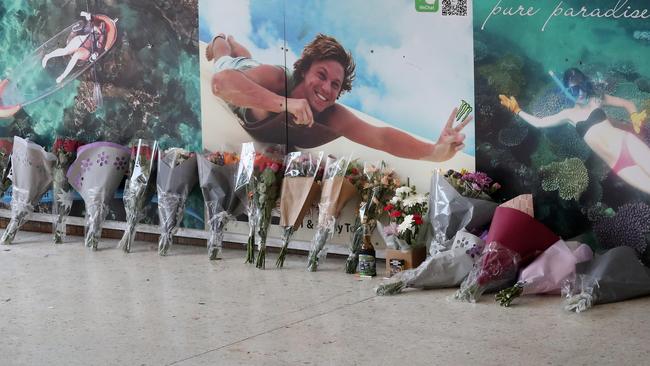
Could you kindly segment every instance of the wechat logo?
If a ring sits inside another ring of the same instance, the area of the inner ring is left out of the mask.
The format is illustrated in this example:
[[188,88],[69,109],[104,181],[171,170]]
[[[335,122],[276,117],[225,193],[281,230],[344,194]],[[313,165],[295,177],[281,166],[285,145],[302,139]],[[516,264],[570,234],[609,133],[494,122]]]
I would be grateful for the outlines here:
[[414,0],[415,2],[415,7],[416,11],[421,12],[437,12],[439,8],[439,0]]

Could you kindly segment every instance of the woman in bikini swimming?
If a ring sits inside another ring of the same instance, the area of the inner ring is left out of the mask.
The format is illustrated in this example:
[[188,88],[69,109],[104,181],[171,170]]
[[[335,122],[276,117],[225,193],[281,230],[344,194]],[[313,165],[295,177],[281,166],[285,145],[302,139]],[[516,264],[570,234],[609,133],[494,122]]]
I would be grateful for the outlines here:
[[[549,127],[569,123],[575,126],[577,133],[583,138],[586,143],[612,170],[616,174],[628,183],[643,192],[650,193],[650,149],[634,132],[639,133],[641,125],[646,122],[647,116],[646,111],[638,112],[636,106],[631,101],[605,94],[599,95],[594,89],[593,83],[578,68],[571,68],[564,73],[563,83],[565,88],[575,99],[574,107],[565,109],[554,115],[540,118],[522,111],[514,97],[499,95],[501,104],[528,123],[536,127]],[[633,125],[634,131],[615,127],[601,108],[605,106],[610,106],[624,108],[630,115]]]
[[377,127],[363,120],[346,108],[336,102],[341,94],[351,90],[355,67],[352,57],[334,38],[320,34],[305,47],[299,60],[294,63],[293,71],[281,66],[262,64],[252,59],[249,51],[230,36],[219,34],[206,48],[206,58],[214,63],[214,73],[211,86],[213,94],[227,102],[238,117],[243,128],[258,141],[282,143],[290,139],[297,147],[310,148],[327,143],[341,136],[360,144],[403,158],[442,162],[450,159],[463,148],[465,135],[460,131],[472,120],[470,115],[454,127],[455,109],[451,114],[436,143],[425,142],[399,130],[389,127]]
[[54,50],[43,57],[42,62],[42,66],[44,69],[51,58],[72,55],[64,71],[56,80],[57,84],[62,82],[65,77],[70,73],[79,60],[83,61],[88,60],[95,61],[104,46],[104,32],[101,28],[101,22],[95,18],[89,13],[81,11],[80,15],[85,19],[85,23],[77,28],[73,28],[73,32],[70,35],[66,47]]

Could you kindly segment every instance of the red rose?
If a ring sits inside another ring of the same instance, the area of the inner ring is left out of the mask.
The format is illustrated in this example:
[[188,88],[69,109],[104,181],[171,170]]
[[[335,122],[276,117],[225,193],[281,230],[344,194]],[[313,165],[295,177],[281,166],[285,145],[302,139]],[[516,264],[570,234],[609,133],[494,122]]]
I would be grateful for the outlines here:
[[403,214],[399,211],[394,211],[390,213],[390,217],[397,218],[395,217],[399,217]]
[[0,150],[6,152],[4,153],[9,154],[11,153],[13,148],[13,144],[12,140],[6,139],[0,139]]
[[141,145],[140,148],[140,156],[143,156],[147,158],[145,159],[151,160],[152,150],[149,146],[145,145]]
[[414,214],[413,216],[413,220],[416,225],[420,225],[423,224],[423,220],[421,216],[418,214]]
[[262,155],[258,153],[257,152],[254,161],[254,168],[258,170],[259,171],[263,171],[266,165],[266,158]]
[[54,143],[52,150],[54,152],[58,152],[63,146],[63,139],[57,138]]
[[388,204],[382,209],[385,211],[390,211],[394,209],[394,206],[392,204]]
[[70,139],[67,139],[63,141],[63,148],[65,152],[70,153],[74,153],[80,145],[78,141]]

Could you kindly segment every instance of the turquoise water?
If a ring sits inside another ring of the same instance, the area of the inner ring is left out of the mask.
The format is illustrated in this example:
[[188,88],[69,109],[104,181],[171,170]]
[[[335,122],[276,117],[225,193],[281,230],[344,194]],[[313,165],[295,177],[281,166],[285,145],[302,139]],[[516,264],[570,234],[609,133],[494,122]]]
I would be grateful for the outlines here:
[[[117,5],[111,1],[92,2],[90,12],[103,13],[118,19],[118,38],[116,44],[96,65],[97,79],[92,78],[90,72],[86,72],[77,79],[45,99],[24,107],[25,115],[19,118],[27,121],[19,132],[45,145],[49,145],[56,134],[85,137],[89,140],[109,140],[120,143],[128,143],[133,136],[161,138],[166,142],[165,147],[178,146],[195,149],[201,149],[200,118],[198,43],[179,37],[184,28],[193,28],[198,9],[181,7],[164,9],[134,1],[123,1]],[[79,12],[86,9],[86,2],[69,2],[62,5],[32,1],[11,0],[0,3],[0,72],[6,75],[27,74],[32,84],[43,92],[53,85],[53,77],[58,76],[67,63],[68,56],[50,60],[48,64],[49,73],[40,68],[39,56],[30,57],[31,53],[52,36],[79,19]],[[104,105],[94,110],[92,105],[94,101],[87,89],[92,87],[95,81],[101,84]],[[3,134],[12,134],[11,125],[5,122]],[[170,26],[164,18],[178,21]],[[182,132],[175,127],[183,122]],[[175,103],[175,109],[168,106],[171,102]],[[60,43],[65,44],[66,33]]]
[[[96,79],[88,71],[46,98],[27,106],[12,119],[1,121],[0,136],[21,135],[49,148],[56,136],[74,137],[86,141],[106,140],[126,145],[135,138],[158,139],[162,148],[181,147],[196,151],[201,150],[198,42],[195,33],[198,8],[191,2],[171,2],[163,5],[135,0],[128,1],[54,2],[15,0],[5,0],[0,3],[0,73],[14,75],[19,72],[26,75],[26,80],[42,92],[52,85],[52,79],[59,75],[67,63],[68,56],[50,60],[45,71],[40,65],[40,56],[29,57],[37,48],[64,28],[81,19],[79,13],[86,10],[118,19],[118,37],[114,47],[96,63]],[[188,208],[196,213],[196,217],[202,217],[203,205],[199,194],[191,197]],[[92,92],[96,82],[100,84],[104,105],[98,106]],[[185,226],[202,227],[201,220],[187,218]],[[65,44],[66,33],[60,43]]]
[[[532,6],[540,10],[532,17],[498,15],[490,18],[482,31],[481,26],[498,1],[488,1],[474,1],[474,16],[475,33],[489,33],[503,38],[511,42],[515,47],[511,48],[504,45],[502,52],[517,52],[540,64],[543,70],[555,70],[559,76],[566,68],[597,64],[612,65],[624,63],[629,64],[641,74],[650,75],[650,64],[648,60],[650,43],[640,41],[633,38],[633,30],[650,30],[650,19],[614,19],[559,16],[552,17],[543,31],[541,29],[560,1],[520,0],[516,1],[508,0],[501,1],[500,7],[504,8],[521,5],[527,8]],[[590,10],[598,8],[607,9],[615,5],[617,1],[563,1],[561,7],[565,9],[587,5]],[[634,9],[650,9],[650,3],[638,0],[627,2]]]

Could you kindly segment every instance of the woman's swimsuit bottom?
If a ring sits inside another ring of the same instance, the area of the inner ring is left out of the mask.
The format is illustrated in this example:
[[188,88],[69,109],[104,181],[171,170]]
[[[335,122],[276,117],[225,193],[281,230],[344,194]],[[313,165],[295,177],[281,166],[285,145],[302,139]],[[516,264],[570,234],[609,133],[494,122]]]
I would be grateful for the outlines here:
[[628,139],[631,133],[626,133],[623,138],[621,150],[618,158],[615,164],[612,168],[612,171],[617,174],[623,169],[636,165],[636,164],[629,150]]
[[[608,119],[605,113],[601,108],[594,109],[585,121],[580,121],[576,123],[576,130],[579,136],[583,138],[589,129],[595,125]],[[627,139],[630,133],[626,133],[623,139],[620,153],[618,158],[611,170],[618,175],[618,172],[628,167],[636,165],[629,150]]]

